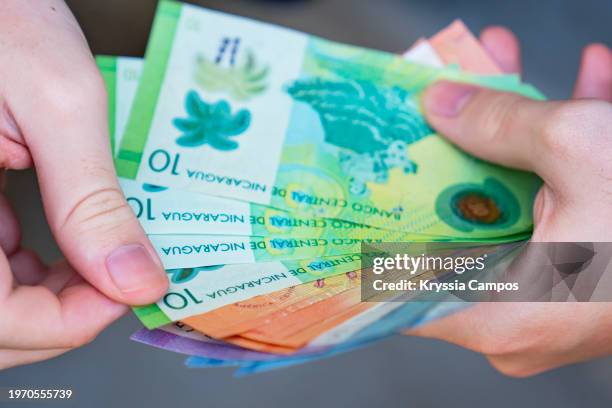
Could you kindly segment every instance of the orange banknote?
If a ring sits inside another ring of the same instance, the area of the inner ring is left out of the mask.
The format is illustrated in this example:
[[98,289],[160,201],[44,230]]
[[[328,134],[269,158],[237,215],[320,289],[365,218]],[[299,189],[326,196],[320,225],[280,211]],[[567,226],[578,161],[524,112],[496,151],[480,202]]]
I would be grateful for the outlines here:
[[[300,348],[306,345],[316,338],[352,318],[368,311],[379,303],[374,301],[362,302],[361,288],[357,287],[346,291],[326,300],[297,311],[285,310],[267,323],[245,332],[239,334],[239,338],[246,339],[257,343],[249,343],[251,347],[259,347],[255,350],[270,352],[280,346],[290,348]],[[422,274],[416,275],[413,279],[420,279],[424,277],[431,278],[433,273],[429,271]]]
[[237,346],[256,351],[275,354],[285,355],[289,355],[293,354],[299,350],[299,349],[292,347],[285,347],[271,344],[248,339],[238,336],[234,336],[223,339],[226,342]]
[[274,347],[282,346],[288,348],[300,349],[324,333],[325,333],[352,318],[370,309],[375,304],[369,303],[357,303],[341,312],[302,329],[289,335],[282,336],[275,333],[269,334],[250,332],[242,334],[239,337],[251,340],[257,340],[263,344],[268,344]]
[[252,335],[252,338],[246,337],[242,335],[229,337],[222,340],[241,347],[263,352],[288,355],[296,352],[322,334],[329,331],[350,319],[366,311],[374,305],[370,303],[358,303],[339,313],[316,323],[304,329],[282,338],[275,335],[268,337],[261,335]]
[[478,40],[465,25],[462,21],[456,20],[446,28],[442,30],[429,39],[429,43],[434,49],[442,61],[446,64],[457,64],[464,70],[477,74],[492,75],[502,74],[503,73]]
[[305,284],[292,287],[265,295],[255,297],[246,301],[235,303],[209,312],[184,319],[183,322],[198,331],[215,338],[223,338],[235,335],[265,324],[269,321],[274,319],[280,314],[299,310],[333,297],[338,294],[353,288],[359,288],[361,276],[361,271],[355,271]]
[[300,310],[294,311],[288,311],[282,315],[278,316],[267,324],[255,328],[246,332],[240,333],[240,336],[258,341],[273,342],[272,339],[282,339],[307,328],[344,311],[353,306],[360,303],[361,299],[361,292],[360,288],[354,288]]

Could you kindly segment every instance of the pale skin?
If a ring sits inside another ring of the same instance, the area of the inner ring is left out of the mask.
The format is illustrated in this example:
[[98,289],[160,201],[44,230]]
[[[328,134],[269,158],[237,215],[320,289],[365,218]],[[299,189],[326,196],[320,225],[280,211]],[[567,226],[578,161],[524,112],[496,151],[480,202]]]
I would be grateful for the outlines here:
[[[595,241],[612,242],[612,76],[612,54],[606,45],[595,44],[584,49],[572,101],[538,102],[517,96],[449,83],[437,83],[425,93],[423,102],[429,122],[451,141],[477,157],[503,165],[535,172],[545,181],[534,203],[534,241],[555,242]],[[484,303],[412,330],[408,334],[440,339],[483,354],[496,369],[508,375],[522,377],[536,374],[563,365],[612,354],[612,303]],[[483,31],[480,41],[506,72],[521,72],[519,44],[514,35],[504,28],[496,27]]]
[[34,166],[37,172],[47,219],[51,230],[66,259],[54,265],[43,265],[35,253],[21,248],[19,226],[5,198],[0,197],[0,369],[50,358],[87,343],[109,324],[126,312],[127,306],[155,302],[167,290],[167,280],[160,261],[120,191],[113,166],[108,139],[106,92],[83,34],[65,3],[59,0],[1,0],[0,5],[0,168],[17,170]]
[[[46,215],[51,230],[67,260],[48,266],[42,264],[36,254],[21,247],[19,225],[5,198],[0,195],[0,369],[51,358],[87,343],[128,309],[126,305],[147,304],[157,300],[167,290],[167,280],[159,260],[119,190],[109,148],[105,90],[82,32],[62,0],[1,0],[0,11],[0,168],[18,170],[33,166],[37,171]],[[536,240],[610,240],[612,166],[603,153],[611,150],[610,109],[612,57],[605,46],[591,46],[585,51],[576,90],[577,98],[596,98],[600,101],[535,103],[507,95],[471,90],[458,110],[447,102],[461,92],[449,85],[435,85],[424,98],[429,120],[459,146],[484,159],[537,172],[547,183],[536,203]],[[512,375],[527,375],[563,364],[612,353],[612,307],[601,305],[498,305],[469,310],[413,331],[417,335],[443,339],[486,354],[498,369]],[[510,32],[500,28],[487,29],[480,39],[500,65],[510,73],[520,70],[518,44]],[[512,120],[504,120],[506,111],[512,111]],[[591,196],[583,200],[579,194],[587,192]]]

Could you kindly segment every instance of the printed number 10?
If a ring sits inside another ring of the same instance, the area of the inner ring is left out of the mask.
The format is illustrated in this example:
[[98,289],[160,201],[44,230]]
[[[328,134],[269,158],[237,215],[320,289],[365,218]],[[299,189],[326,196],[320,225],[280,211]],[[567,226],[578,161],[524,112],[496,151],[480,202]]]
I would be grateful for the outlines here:
[[157,173],[164,172],[170,169],[171,175],[179,175],[178,166],[180,158],[180,154],[175,154],[173,158],[170,153],[162,149],[158,149],[153,152],[150,156],[148,162],[150,169]]

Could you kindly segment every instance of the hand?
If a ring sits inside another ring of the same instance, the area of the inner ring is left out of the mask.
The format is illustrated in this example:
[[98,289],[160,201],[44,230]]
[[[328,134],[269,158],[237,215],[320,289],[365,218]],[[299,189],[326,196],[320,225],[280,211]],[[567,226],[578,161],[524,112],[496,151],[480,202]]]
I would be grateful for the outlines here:
[[[584,50],[573,99],[568,101],[538,102],[515,95],[446,82],[434,84],[425,94],[424,105],[429,122],[442,134],[463,149],[480,158],[506,166],[532,171],[538,174],[545,183],[535,199],[533,241],[564,242],[588,241],[603,242],[612,241],[612,160],[612,53],[605,45],[591,45]],[[612,353],[612,304],[600,303],[484,303],[412,330],[410,334],[441,339],[484,354],[499,371],[514,376],[527,376],[559,366]],[[507,72],[520,72],[520,55],[518,42],[512,33],[502,28],[490,28],[481,35],[482,44]]]
[[0,5],[0,169],[23,169],[34,165],[37,172],[49,227],[67,260],[46,268],[34,253],[20,248],[19,226],[4,197],[0,194],[0,352],[0,369],[49,358],[86,343],[126,311],[124,304],[146,304],[157,300],[167,290],[167,281],[161,263],[122,194],[114,171],[108,138],[106,92],[82,32],[62,0],[3,0]]

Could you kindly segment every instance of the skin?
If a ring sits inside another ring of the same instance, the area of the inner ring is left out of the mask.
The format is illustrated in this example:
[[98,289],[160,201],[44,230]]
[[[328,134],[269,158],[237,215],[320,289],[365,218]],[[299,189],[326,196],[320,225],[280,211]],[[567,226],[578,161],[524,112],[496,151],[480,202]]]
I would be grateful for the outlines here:
[[[0,81],[0,169],[36,168],[48,223],[67,260],[48,266],[42,264],[36,254],[21,247],[19,225],[5,197],[0,197],[0,369],[51,358],[87,343],[127,310],[125,305],[155,302],[167,289],[167,280],[155,253],[120,192],[112,164],[106,119],[106,93],[81,30],[62,0],[3,0],[0,4],[0,78],[11,80]],[[424,101],[429,121],[459,146],[484,159],[537,172],[547,182],[536,202],[536,240],[609,240],[612,171],[604,152],[610,152],[610,115],[612,58],[607,47],[594,45],[585,50],[575,93],[576,98],[599,98],[595,100],[538,103],[512,96],[474,89],[463,99],[462,109],[449,108],[447,101],[460,92],[450,84],[438,84],[428,91]],[[612,352],[612,308],[605,305],[527,305],[481,305],[415,330],[411,334],[446,340],[485,354],[500,371],[513,375],[525,375]],[[480,41],[507,72],[520,71],[519,45],[511,33],[499,27],[484,31]],[[110,257],[127,248],[139,247],[150,259],[139,256],[120,265],[138,279],[120,280],[111,273]]]
[[0,169],[23,169],[34,166],[37,171],[46,216],[51,230],[66,259],[54,265],[43,265],[36,254],[21,247],[19,225],[5,197],[0,194],[0,350],[0,369],[50,358],[89,342],[104,328],[123,314],[128,306],[155,302],[167,290],[167,280],[160,261],[120,191],[110,152],[105,88],[83,34],[66,5],[60,0],[1,0],[0,5],[0,143]]
[[[427,90],[423,102],[428,120],[439,132],[463,149],[480,158],[507,166],[532,171],[538,174],[545,182],[538,194],[534,206],[534,241],[561,242],[587,241],[612,242],[612,125],[612,54],[606,45],[594,44],[584,49],[572,100],[540,102],[513,95],[446,82],[437,83]],[[483,303],[413,330],[409,334],[443,340],[483,354],[497,370],[508,375],[522,377],[536,374],[563,365],[612,354],[612,303]],[[493,27],[482,32],[481,42],[502,68],[508,73],[519,73],[521,69],[519,44],[512,32],[500,27]]]

